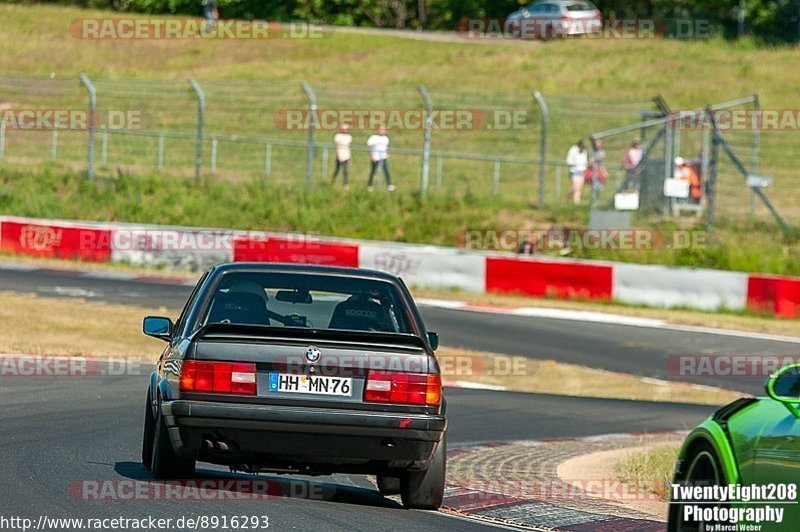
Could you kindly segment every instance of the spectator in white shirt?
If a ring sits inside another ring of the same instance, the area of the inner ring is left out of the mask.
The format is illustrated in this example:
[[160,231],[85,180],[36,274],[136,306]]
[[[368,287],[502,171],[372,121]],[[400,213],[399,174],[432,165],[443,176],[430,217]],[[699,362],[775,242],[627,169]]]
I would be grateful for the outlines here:
[[339,132],[335,134],[333,139],[335,147],[336,161],[335,171],[332,178],[332,182],[335,182],[341,168],[343,175],[343,181],[345,188],[349,188],[349,168],[351,157],[351,144],[353,139],[349,131],[349,124],[343,123],[340,128]]
[[371,169],[369,177],[368,186],[369,191],[373,191],[373,182],[374,176],[379,166],[382,168],[386,181],[388,191],[393,191],[397,188],[392,184],[387,164],[389,140],[384,126],[380,126],[376,134],[371,135],[366,142],[369,150],[371,161]]
[[584,174],[588,166],[588,156],[585,144],[583,140],[579,140],[576,144],[571,147],[567,153],[566,162],[568,166],[571,180],[573,201],[575,205],[581,204],[581,194],[585,178]]

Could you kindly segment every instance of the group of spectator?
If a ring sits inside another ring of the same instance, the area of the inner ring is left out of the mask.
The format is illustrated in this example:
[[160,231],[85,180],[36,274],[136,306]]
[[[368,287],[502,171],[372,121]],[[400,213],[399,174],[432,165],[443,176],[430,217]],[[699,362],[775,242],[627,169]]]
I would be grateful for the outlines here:
[[[573,203],[578,206],[581,202],[582,191],[585,184],[600,188],[604,187],[609,175],[605,166],[606,152],[600,139],[593,139],[591,152],[587,152],[585,142],[581,139],[568,150],[566,160],[569,170],[572,187],[571,191]],[[641,149],[639,148],[639,157],[634,166],[641,160]],[[625,157],[629,156],[626,151]]]
[[[371,162],[371,168],[368,181],[368,191],[374,191],[374,178],[377,171],[381,169],[385,178],[388,191],[393,192],[397,188],[392,184],[388,166],[388,149],[390,141],[384,126],[380,126],[377,131],[368,138],[366,142]],[[345,188],[349,188],[349,169],[352,155],[351,148],[353,138],[349,131],[349,124],[343,123],[334,137],[336,160],[335,170],[332,179],[334,183],[341,169],[343,176],[343,181]]]
[[[605,183],[608,177],[608,173],[605,167],[606,152],[602,147],[602,141],[594,138],[591,152],[587,152],[585,142],[580,140],[570,147],[566,159],[569,170],[572,186],[571,191],[573,203],[579,205],[584,184],[590,184],[601,188]],[[689,200],[694,203],[700,203],[702,198],[702,185],[699,168],[699,162],[693,165],[688,163],[681,157],[675,157],[675,166],[674,177],[689,182]],[[639,138],[634,138],[623,154],[621,164],[626,173],[626,183],[635,183],[637,176],[640,172],[639,165],[642,160],[643,152]]]

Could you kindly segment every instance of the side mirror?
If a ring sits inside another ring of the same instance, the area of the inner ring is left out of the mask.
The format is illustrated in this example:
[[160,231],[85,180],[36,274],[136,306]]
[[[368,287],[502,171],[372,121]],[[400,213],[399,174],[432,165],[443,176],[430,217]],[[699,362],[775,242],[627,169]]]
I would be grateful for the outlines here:
[[800,365],[789,365],[782,368],[768,379],[765,388],[769,397],[784,404],[790,411],[796,415],[800,414],[800,410],[796,406],[800,401]]
[[170,339],[173,331],[173,323],[168,317],[146,316],[143,321],[143,331],[146,335],[166,341]]
[[427,335],[427,339],[433,351],[437,350],[439,345],[439,336],[437,332],[428,332]]

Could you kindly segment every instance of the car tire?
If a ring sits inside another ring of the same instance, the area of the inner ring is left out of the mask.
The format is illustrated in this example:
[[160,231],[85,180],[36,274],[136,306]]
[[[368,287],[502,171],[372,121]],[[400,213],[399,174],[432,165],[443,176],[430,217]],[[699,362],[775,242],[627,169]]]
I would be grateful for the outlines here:
[[[703,442],[693,448],[685,461],[686,466],[685,474],[675,478],[673,482],[681,484],[695,483],[699,485],[723,485],[727,483],[720,459],[710,444]],[[691,532],[696,531],[701,532],[709,528],[714,529],[713,523],[685,523],[683,519],[682,504],[670,504],[668,516],[668,532]]]
[[142,442],[141,457],[142,463],[145,468],[149,470],[151,466],[154,438],[155,418],[153,414],[149,387],[146,396],[146,400],[144,416],[144,422]]
[[401,493],[401,478],[398,476],[377,475],[377,485],[378,489],[382,495],[396,495]]
[[176,454],[172,446],[166,424],[160,409],[158,407],[155,421],[154,434],[151,463],[151,468],[152,474],[155,479],[181,479],[193,477],[195,470],[195,460],[182,457]]
[[411,509],[437,510],[442,504],[445,483],[447,455],[446,436],[443,435],[442,439],[437,446],[430,464],[426,470],[420,471],[407,471],[401,476],[400,493],[402,502],[405,507]]

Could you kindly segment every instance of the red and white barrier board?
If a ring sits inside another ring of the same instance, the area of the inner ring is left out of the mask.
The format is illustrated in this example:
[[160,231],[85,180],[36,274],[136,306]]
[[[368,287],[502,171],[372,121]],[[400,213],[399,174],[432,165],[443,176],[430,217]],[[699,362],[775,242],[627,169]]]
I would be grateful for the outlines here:
[[176,270],[185,270],[200,271],[216,263],[232,261],[234,233],[230,231],[200,230],[179,228],[139,227],[122,226],[114,229],[112,237],[112,262],[128,264],[138,266],[162,268]]
[[111,260],[111,242],[112,228],[94,225],[59,221],[4,218],[0,224],[0,252],[47,258],[78,259],[85,261],[107,262]]
[[788,318],[800,318],[800,278],[723,271],[510,255],[495,255],[435,246],[363,241],[274,233],[110,223],[33,219],[0,216],[0,248],[3,252],[41,257],[75,259],[180,269],[201,270],[219,262],[254,261],[305,263],[376,269],[400,276],[409,286],[445,290],[456,289],[473,292],[501,292],[547,297],[611,300],[648,306],[738,310],[749,308]]
[[752,309],[772,313],[781,317],[792,318],[800,316],[800,278],[751,274],[748,279],[747,300],[747,306]]
[[748,277],[745,273],[702,269],[680,268],[619,263],[613,265],[613,299],[627,303],[657,307],[674,307],[678,306],[708,310],[724,308],[732,310],[741,310],[746,308]]
[[612,269],[610,265],[590,263],[571,260],[555,260],[521,257],[490,257],[486,258],[487,263],[485,285],[485,291],[492,292],[517,293],[542,297],[594,299],[612,299]]
[[388,272],[401,277],[408,286],[445,290],[456,289],[471,292],[482,292],[484,288],[486,261],[483,256],[455,249],[421,245],[417,246],[385,243],[364,243],[359,246],[359,267]]
[[285,235],[281,236],[265,233],[237,237],[234,242],[233,260],[239,262],[276,262],[303,263],[334,266],[353,267],[359,267],[359,248],[358,244],[328,241],[299,235]]

